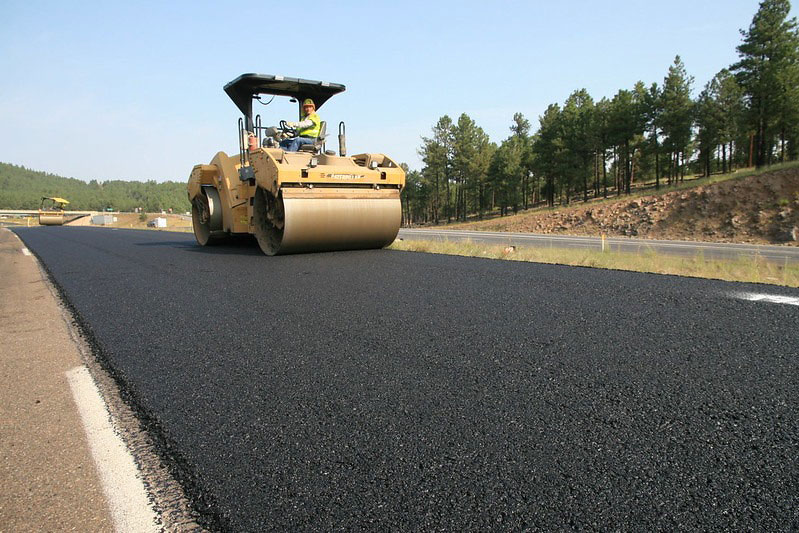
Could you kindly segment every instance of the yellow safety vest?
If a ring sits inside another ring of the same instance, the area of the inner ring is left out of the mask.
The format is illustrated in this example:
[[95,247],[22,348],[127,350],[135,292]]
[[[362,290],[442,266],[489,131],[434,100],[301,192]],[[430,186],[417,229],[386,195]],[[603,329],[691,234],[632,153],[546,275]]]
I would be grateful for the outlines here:
[[317,138],[319,136],[321,128],[321,119],[315,112],[309,115],[302,118],[302,120],[310,119],[313,123],[313,125],[307,128],[301,129],[298,131],[298,135],[301,136]]

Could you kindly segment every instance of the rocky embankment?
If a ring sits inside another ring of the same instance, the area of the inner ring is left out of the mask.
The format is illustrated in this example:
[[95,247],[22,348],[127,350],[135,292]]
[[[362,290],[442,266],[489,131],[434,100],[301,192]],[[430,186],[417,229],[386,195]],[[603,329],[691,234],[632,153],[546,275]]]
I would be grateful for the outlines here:
[[799,245],[799,166],[758,175],[732,179],[723,182],[677,191],[597,203],[591,203],[552,211],[523,213],[507,217],[458,225],[465,229],[582,235],[628,236],[642,238],[723,242],[785,244]]

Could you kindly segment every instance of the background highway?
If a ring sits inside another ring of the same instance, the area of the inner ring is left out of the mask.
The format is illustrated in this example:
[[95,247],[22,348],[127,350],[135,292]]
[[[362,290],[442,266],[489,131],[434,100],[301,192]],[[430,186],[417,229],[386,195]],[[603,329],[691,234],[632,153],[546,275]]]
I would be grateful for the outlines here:
[[[705,259],[725,260],[757,257],[782,264],[799,262],[799,247],[791,246],[696,242],[610,237],[605,240],[606,249],[630,253],[643,253],[651,251],[661,254],[693,257],[701,254]],[[602,250],[602,237],[558,235],[508,232],[489,232],[481,231],[402,228],[399,233],[399,237],[406,240],[425,240],[480,243],[490,245],[511,245],[532,248],[538,247],[593,250],[598,251]]]
[[797,527],[799,417],[796,392],[799,388],[799,306],[741,299],[744,292],[799,297],[798,290],[645,274],[380,250],[266,258],[252,244],[201,249],[189,234],[69,227],[14,229],[45,264],[90,335],[90,340],[149,426],[207,525],[220,530],[359,530],[616,529],[787,530]]

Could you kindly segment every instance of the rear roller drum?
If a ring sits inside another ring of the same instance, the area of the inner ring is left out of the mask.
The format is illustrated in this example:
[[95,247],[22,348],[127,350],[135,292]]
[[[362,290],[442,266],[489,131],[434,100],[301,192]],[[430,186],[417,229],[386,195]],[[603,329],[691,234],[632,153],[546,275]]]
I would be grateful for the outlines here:
[[221,204],[218,192],[214,187],[206,186],[202,186],[202,192],[195,197],[192,201],[192,219],[194,234],[197,242],[203,246],[216,244],[224,240],[225,234],[222,230],[222,213]]

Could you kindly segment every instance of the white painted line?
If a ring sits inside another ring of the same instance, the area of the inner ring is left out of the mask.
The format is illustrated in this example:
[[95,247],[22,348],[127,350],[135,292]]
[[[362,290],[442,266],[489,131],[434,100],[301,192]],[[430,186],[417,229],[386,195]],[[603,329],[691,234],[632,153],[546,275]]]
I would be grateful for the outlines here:
[[739,293],[734,296],[742,299],[750,301],[774,303],[781,304],[794,305],[799,306],[799,297],[793,297],[777,295],[754,293]]
[[28,249],[25,247],[22,248],[22,253],[27,256],[32,256],[32,254],[29,249]]
[[116,434],[110,421],[108,412],[100,394],[86,367],[74,367],[65,373],[69,383],[83,423],[95,463],[115,526],[117,532],[159,531],[155,512],[150,505],[147,494],[133,459],[120,437]]

